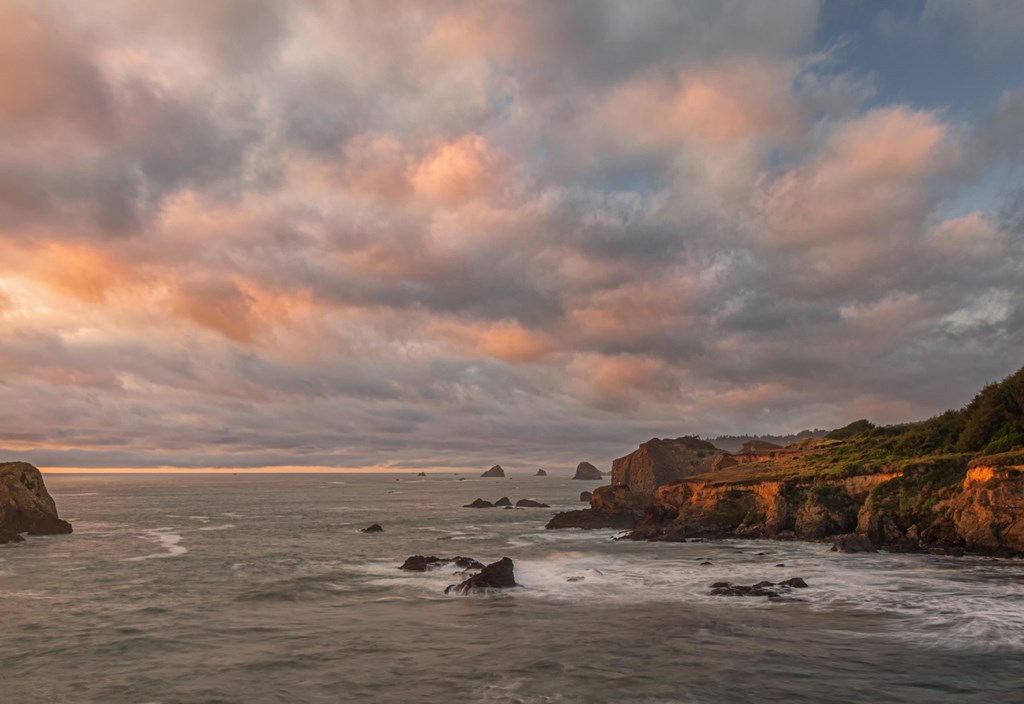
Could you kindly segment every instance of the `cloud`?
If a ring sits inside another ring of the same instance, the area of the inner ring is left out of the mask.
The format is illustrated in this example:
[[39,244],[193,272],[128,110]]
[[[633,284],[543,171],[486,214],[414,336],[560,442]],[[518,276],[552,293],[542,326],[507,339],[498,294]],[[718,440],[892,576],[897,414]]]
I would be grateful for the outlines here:
[[[987,85],[994,99],[966,110],[918,104],[889,89],[901,74],[854,63],[856,36],[820,36],[818,3],[530,2],[513,6],[487,3],[281,3],[222,1],[167,6],[111,1],[102,12],[63,3],[3,6],[0,124],[11,137],[0,149],[0,365],[7,402],[0,411],[0,448],[42,464],[84,466],[313,466],[380,467],[572,466],[582,458],[605,463],[655,434],[791,431],[869,415],[878,422],[904,421],[962,403],[978,385],[1017,368],[1024,339],[1024,309],[1014,296],[1024,271],[1023,187],[1013,165],[1024,135],[1019,85]],[[928,5],[921,11],[861,23],[918,32],[964,14],[972,28],[1014,23],[1012,9]],[[1003,66],[1012,46],[985,59]]]

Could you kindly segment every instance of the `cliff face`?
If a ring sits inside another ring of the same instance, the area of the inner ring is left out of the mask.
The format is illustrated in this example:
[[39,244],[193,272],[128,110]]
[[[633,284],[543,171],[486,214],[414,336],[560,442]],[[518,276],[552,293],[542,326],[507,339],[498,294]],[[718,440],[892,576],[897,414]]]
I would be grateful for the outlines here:
[[595,489],[590,498],[590,508],[557,513],[545,527],[549,529],[576,528],[593,529],[609,528],[630,529],[634,527],[643,513],[646,502],[635,496],[626,486],[603,486]]
[[653,439],[643,444],[635,451],[612,462],[612,485],[627,486],[634,495],[648,500],[653,499],[656,488],[687,477],[709,471],[714,458],[720,452],[712,444],[694,437],[683,437],[674,439]]
[[0,463],[0,543],[21,541],[20,534],[39,535],[64,534],[73,532],[71,525],[59,518],[55,504],[45,487],[41,474],[38,469],[29,464],[21,462]]

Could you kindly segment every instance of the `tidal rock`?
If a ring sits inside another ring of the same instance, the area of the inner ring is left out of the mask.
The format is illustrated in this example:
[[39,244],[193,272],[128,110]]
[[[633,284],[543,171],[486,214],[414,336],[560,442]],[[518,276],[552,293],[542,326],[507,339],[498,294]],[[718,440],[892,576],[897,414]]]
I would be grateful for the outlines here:
[[507,507],[512,505],[511,500],[507,497],[503,497],[494,503],[495,507],[503,506]]
[[762,581],[749,586],[743,585],[734,585],[728,582],[717,582],[711,585],[710,594],[724,596],[740,596],[759,597],[780,598],[790,594],[794,588],[807,588],[808,586],[803,579],[797,577],[777,583]]
[[425,472],[421,472],[416,475],[419,477],[425,477],[427,476]]
[[515,506],[522,508],[547,508],[550,506],[544,503],[529,499],[521,499],[516,502]]
[[448,558],[441,558],[434,556],[428,556],[416,555],[408,558],[399,569],[410,571],[418,571],[422,572],[426,571],[447,565],[453,564],[461,569],[482,569],[484,565],[472,558],[460,556]]
[[601,480],[603,477],[602,473],[593,465],[590,463],[585,461],[579,463],[577,467],[576,472],[572,479],[579,480]]
[[71,524],[59,518],[55,504],[44,484],[42,476],[38,469],[32,465],[22,462],[0,463],[0,543],[21,541],[21,533],[37,536],[42,535],[67,534],[72,532]]
[[517,586],[514,573],[514,562],[507,556],[498,561],[485,566],[478,574],[474,575],[457,585],[449,585],[445,590],[446,594],[453,592],[462,595],[467,595],[475,592],[509,588]]
[[877,552],[877,548],[866,536],[857,534],[849,534],[845,535],[837,536],[831,550],[832,552],[849,553],[873,553]]
[[546,471],[543,469],[538,469],[535,475],[536,476],[540,477],[544,477],[548,476]]
[[578,528],[589,530],[594,529],[632,529],[636,523],[635,515],[628,513],[603,513],[591,508],[573,511],[559,512],[545,525],[546,529],[555,529]]
[[361,530],[362,533],[376,533],[385,532],[381,525],[377,524],[373,524]]
[[481,477],[488,478],[504,478],[505,476],[504,471],[500,465],[494,465],[494,466],[482,474]]
[[580,493],[579,501],[583,502],[590,502],[593,494],[589,491],[584,491]]
[[492,502],[486,501],[481,498],[478,498],[471,503],[465,505],[462,507],[469,508],[490,508],[496,506]]

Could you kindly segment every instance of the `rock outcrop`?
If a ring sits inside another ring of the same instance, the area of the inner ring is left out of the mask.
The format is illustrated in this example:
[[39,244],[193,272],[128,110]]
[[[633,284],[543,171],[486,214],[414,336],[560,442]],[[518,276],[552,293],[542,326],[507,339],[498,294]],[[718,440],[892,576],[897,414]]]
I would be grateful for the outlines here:
[[509,557],[504,557],[498,561],[485,566],[478,574],[474,575],[457,585],[451,585],[446,588],[445,593],[455,593],[461,595],[467,595],[478,592],[483,592],[500,589],[505,589],[520,586],[515,582],[514,563]]
[[604,486],[596,488],[590,499],[591,508],[564,512],[555,515],[546,526],[547,529],[580,528],[585,529],[630,529],[635,527],[644,510],[645,503],[625,486]]
[[425,472],[420,472],[415,476],[420,477],[425,477],[427,476]]
[[483,473],[480,477],[489,478],[504,478],[505,476],[504,471],[500,465],[495,465]]
[[546,471],[543,469],[538,469],[535,475],[533,476],[544,477],[548,476]]
[[483,498],[478,498],[469,504],[463,505],[464,508],[491,508],[495,506],[493,503],[482,499]]
[[549,505],[535,500],[527,499],[520,499],[515,503],[515,507],[524,508],[548,508]]
[[66,534],[73,532],[71,524],[59,518],[55,503],[46,488],[40,471],[32,465],[22,462],[0,463],[0,543],[15,542],[22,540],[21,534],[26,533],[32,536]]
[[762,581],[749,586],[732,584],[728,582],[721,582],[711,585],[710,595],[780,598],[784,597],[791,593],[793,589],[808,588],[807,583],[801,578],[795,577],[790,579],[775,583],[768,581]]
[[369,534],[374,533],[380,533],[384,531],[383,527],[379,524],[372,524],[369,526],[360,530],[360,532]]
[[449,565],[453,565],[463,570],[476,570],[483,569],[484,565],[472,558],[461,556],[457,556],[449,558],[441,558],[434,556],[415,555],[408,558],[399,569],[410,571],[416,571],[423,572]]
[[655,491],[660,487],[687,477],[707,472],[719,450],[709,442],[693,437],[682,437],[674,439],[653,439],[640,445],[636,451],[612,461],[612,484],[626,486],[637,496],[649,501],[653,499]]
[[574,480],[601,480],[603,477],[602,473],[593,465],[590,463],[585,461],[578,464],[575,475],[573,477]]

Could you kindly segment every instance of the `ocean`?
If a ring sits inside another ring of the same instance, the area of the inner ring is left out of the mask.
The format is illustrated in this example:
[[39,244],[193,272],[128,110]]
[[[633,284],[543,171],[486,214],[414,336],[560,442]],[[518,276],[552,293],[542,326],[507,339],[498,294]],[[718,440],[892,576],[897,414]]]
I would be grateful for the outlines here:
[[[75,533],[0,547],[0,703],[340,702],[648,703],[813,702],[1024,702],[1024,561],[892,554],[840,555],[816,543],[729,540],[678,544],[614,541],[615,531],[546,531],[543,526],[555,511],[579,508],[578,494],[599,484],[551,476],[492,479],[451,475],[48,475],[45,482]],[[463,598],[443,594],[459,577],[444,569],[422,574],[397,569],[413,554],[470,556],[486,563],[508,556],[514,560],[519,589]],[[712,582],[777,581],[800,576],[810,585],[786,601],[709,595]],[[551,509],[461,509],[477,496],[493,501],[501,497],[541,499]],[[379,535],[358,532],[374,522],[385,528]]]

